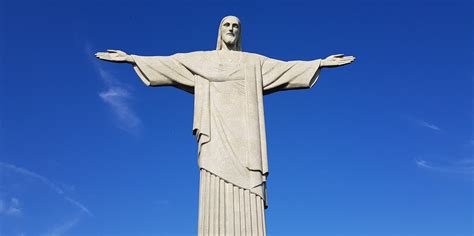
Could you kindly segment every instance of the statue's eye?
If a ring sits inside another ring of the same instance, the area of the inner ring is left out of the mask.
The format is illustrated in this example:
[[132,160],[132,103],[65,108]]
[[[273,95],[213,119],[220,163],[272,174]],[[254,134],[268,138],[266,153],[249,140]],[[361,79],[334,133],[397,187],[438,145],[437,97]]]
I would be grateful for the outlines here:
[[225,25],[226,27],[230,25],[229,23],[224,23],[224,27]]

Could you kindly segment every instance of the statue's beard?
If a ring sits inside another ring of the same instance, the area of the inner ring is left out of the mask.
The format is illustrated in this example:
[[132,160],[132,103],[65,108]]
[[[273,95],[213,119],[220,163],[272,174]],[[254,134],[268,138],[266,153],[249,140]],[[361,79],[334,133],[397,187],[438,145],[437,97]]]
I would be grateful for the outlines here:
[[222,37],[223,42],[227,45],[230,46],[235,46],[237,40],[235,35],[226,34],[225,33]]

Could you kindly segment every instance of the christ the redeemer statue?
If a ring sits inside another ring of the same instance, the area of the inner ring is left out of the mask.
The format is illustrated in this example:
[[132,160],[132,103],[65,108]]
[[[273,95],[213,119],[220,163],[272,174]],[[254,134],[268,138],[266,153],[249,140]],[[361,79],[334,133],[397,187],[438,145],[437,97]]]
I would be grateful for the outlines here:
[[194,94],[194,118],[193,131],[198,143],[198,163],[200,170],[200,185],[198,234],[202,236],[213,235],[266,235],[264,210],[267,206],[266,184],[268,171],[263,99],[264,95],[284,90],[311,88],[318,78],[321,68],[342,66],[353,62],[355,58],[351,56],[334,55],[321,60],[307,61],[280,61],[256,54],[241,51],[241,23],[237,17],[227,16],[220,22],[216,50],[181,53],[170,56],[142,56],[130,55],[118,50],[111,50],[95,54],[100,59],[113,62],[122,62],[131,64],[142,81],[149,86],[172,86]]

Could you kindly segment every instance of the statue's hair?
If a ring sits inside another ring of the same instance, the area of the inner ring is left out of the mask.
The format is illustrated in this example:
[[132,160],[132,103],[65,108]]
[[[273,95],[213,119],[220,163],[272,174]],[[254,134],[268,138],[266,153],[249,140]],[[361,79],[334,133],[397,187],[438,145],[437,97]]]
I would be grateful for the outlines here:
[[218,32],[217,43],[216,50],[221,50],[222,48],[223,41],[222,40],[221,29],[222,25],[224,22],[224,20],[230,17],[233,17],[237,19],[239,23],[239,33],[237,36],[236,47],[236,51],[242,51],[242,26],[239,18],[235,16],[225,16],[221,21],[219,25]]

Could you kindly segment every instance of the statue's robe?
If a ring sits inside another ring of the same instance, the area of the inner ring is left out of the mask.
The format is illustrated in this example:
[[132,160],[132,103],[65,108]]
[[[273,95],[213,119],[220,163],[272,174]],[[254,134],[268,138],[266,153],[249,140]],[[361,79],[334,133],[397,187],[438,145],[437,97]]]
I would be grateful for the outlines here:
[[134,69],[144,83],[149,86],[174,86],[193,94],[195,99],[193,133],[197,139],[199,148],[198,155],[198,162],[201,172],[199,227],[199,235],[234,235],[237,231],[252,235],[265,235],[264,210],[267,206],[265,185],[268,172],[263,100],[263,95],[283,90],[307,88],[312,87],[318,78],[320,69],[320,60],[308,61],[293,61],[285,62],[250,53],[230,51],[201,51],[189,53],[182,53],[169,56],[132,56],[135,61]]

